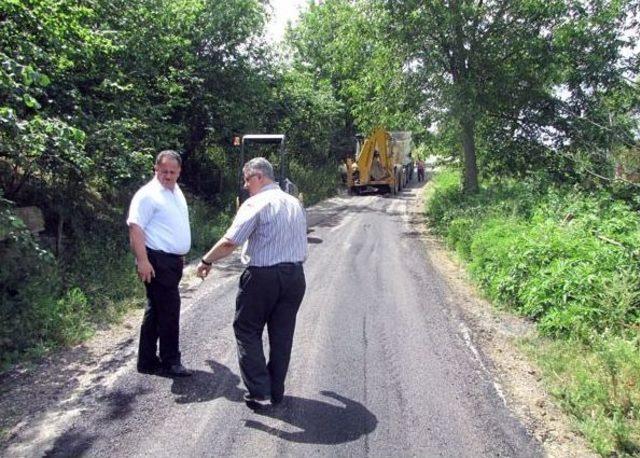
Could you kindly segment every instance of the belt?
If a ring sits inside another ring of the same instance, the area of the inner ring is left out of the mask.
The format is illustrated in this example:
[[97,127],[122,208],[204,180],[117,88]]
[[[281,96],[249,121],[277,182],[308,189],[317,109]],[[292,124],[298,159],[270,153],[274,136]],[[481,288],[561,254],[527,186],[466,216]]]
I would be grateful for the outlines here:
[[254,268],[265,269],[270,268],[289,267],[293,267],[302,266],[303,262],[282,262],[273,265],[267,266],[249,266],[247,267]]
[[164,252],[165,251],[151,249],[147,247],[145,247],[148,252],[159,255],[174,257],[178,257],[179,258],[183,256],[184,255],[179,254]]

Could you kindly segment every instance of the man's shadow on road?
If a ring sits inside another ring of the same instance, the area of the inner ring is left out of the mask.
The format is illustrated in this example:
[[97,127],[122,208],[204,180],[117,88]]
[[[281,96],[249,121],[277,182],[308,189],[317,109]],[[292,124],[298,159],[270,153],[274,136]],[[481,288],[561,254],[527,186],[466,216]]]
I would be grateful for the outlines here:
[[[336,444],[354,441],[376,429],[377,425],[377,417],[362,404],[330,391],[321,391],[322,395],[340,402],[341,406],[321,401],[290,396],[286,396],[280,405],[253,411],[259,415],[269,417],[289,424],[299,431],[294,432],[286,431],[267,425],[255,420],[245,420],[246,427],[262,431],[291,442],[315,444]],[[174,379],[170,391],[177,396],[174,402],[181,404],[211,401],[218,398],[224,398],[233,402],[244,402],[243,397],[245,391],[239,387],[241,379],[227,367],[209,359],[207,363],[211,368],[211,372],[195,371],[191,377]]]
[[241,381],[239,376],[235,374],[227,367],[213,360],[208,360],[207,363],[211,368],[211,372],[202,371],[196,370],[191,377],[173,379],[173,383],[170,391],[177,396],[175,402],[179,404],[183,404],[201,402],[207,402],[222,397],[234,402],[242,402],[244,391],[238,387]]
[[354,441],[376,429],[377,425],[377,417],[365,407],[359,403],[330,391],[321,391],[322,395],[339,401],[344,406],[338,406],[320,401],[290,396],[285,397],[281,406],[254,411],[258,414],[280,420],[289,424],[300,431],[291,432],[269,426],[254,420],[245,420],[245,426],[268,433],[279,438],[292,442],[312,444],[336,444]]

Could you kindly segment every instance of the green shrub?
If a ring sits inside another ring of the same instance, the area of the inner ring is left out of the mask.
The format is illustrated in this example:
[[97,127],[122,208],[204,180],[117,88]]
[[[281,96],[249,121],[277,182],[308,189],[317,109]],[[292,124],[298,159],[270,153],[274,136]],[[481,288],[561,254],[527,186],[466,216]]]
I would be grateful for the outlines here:
[[61,283],[56,262],[51,253],[41,248],[38,242],[12,210],[9,202],[2,200],[0,211],[0,256],[2,263],[0,270],[0,283],[2,287],[0,291],[0,365],[4,366],[28,348],[39,344],[46,335],[42,330],[46,327],[48,316],[37,313],[56,301],[61,287]]
[[302,193],[305,206],[310,206],[328,197],[335,195],[338,188],[339,176],[338,165],[330,163],[323,167],[315,167],[311,168],[298,164],[292,160],[289,164],[292,180],[298,186],[300,193]]
[[640,214],[625,203],[604,192],[588,193],[572,188],[549,187],[545,181],[506,181],[491,183],[474,196],[464,195],[459,188],[459,173],[445,170],[435,178],[429,191],[426,213],[437,233],[468,262],[471,275],[489,298],[499,305],[510,308],[537,321],[541,334],[553,338],[538,338],[528,344],[528,349],[539,362],[550,390],[575,419],[580,429],[599,454],[606,456],[640,456],[640,262]]
[[436,231],[468,262],[472,275],[490,298],[538,321],[541,332],[549,335],[587,339],[591,333],[609,331],[621,334],[640,320],[640,217],[623,202],[614,200],[607,193],[587,194],[568,188],[545,188],[546,183],[503,181],[484,188],[477,195],[466,196],[459,189],[458,172],[446,171],[435,177],[428,201],[427,214]]
[[48,303],[38,302],[32,310],[32,322],[39,323],[38,329],[33,329],[41,336],[41,342],[50,342],[62,345],[71,345],[82,341],[92,333],[93,329],[91,325],[91,308],[85,295],[79,288],[71,288],[58,300]]
[[213,246],[224,233],[231,222],[235,213],[235,204],[229,203],[226,210],[217,209],[206,202],[189,195],[190,220],[192,231],[192,245],[189,257],[193,259],[198,259]]

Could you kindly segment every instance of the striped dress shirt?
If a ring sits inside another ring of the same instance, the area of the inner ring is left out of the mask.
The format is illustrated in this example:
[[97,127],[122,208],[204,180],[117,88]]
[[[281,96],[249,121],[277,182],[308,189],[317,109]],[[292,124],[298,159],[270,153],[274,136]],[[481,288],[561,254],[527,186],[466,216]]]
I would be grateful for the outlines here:
[[302,206],[297,199],[281,190],[277,184],[273,183],[265,186],[256,194],[245,201],[239,209],[231,225],[224,236],[237,245],[243,245],[241,257],[242,264],[259,267],[271,266],[285,262],[302,262],[306,260],[308,254],[306,233],[307,229],[306,215]]

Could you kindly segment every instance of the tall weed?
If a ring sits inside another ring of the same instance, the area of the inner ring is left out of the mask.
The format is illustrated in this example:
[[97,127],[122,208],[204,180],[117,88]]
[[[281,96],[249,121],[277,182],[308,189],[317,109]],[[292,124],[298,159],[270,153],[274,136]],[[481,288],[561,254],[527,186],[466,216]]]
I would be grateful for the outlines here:
[[189,195],[190,218],[192,233],[192,245],[189,257],[194,259],[198,259],[218,241],[232,221],[235,211],[235,206],[230,199],[226,209],[222,210],[215,208],[204,201]]
[[338,187],[339,177],[338,165],[330,163],[323,167],[309,167],[305,165],[301,165],[292,160],[289,164],[292,180],[295,182],[303,196],[304,204],[308,206],[312,205],[328,197],[335,195]]
[[578,427],[601,456],[637,456],[640,452],[640,388],[638,384],[640,377],[640,343],[637,338],[629,340],[607,334],[595,338],[588,344],[563,339],[554,341],[539,338],[523,342],[523,347],[537,362],[541,368],[553,395],[559,400],[562,407],[573,416]]

